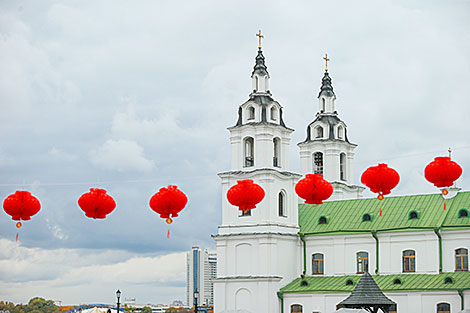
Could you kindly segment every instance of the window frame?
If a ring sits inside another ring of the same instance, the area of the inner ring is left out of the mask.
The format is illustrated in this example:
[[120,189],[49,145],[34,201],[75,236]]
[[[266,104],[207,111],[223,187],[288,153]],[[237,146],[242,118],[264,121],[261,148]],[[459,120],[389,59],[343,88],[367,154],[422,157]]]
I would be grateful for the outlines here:
[[[445,302],[441,302],[437,304],[436,305],[436,312],[439,313],[450,313],[451,311],[451,307],[450,303]],[[442,306],[444,306],[444,305],[448,307],[442,308]],[[441,309],[440,307],[441,306]]]
[[[407,249],[402,252],[402,269],[403,273],[411,273],[416,272],[416,251],[411,249]],[[405,255],[408,252],[413,252],[413,254]]]
[[324,170],[324,160],[323,153],[319,151],[313,153],[313,173],[316,174],[322,174],[323,176]]
[[[369,253],[366,251],[358,251],[356,254],[357,275],[358,274],[364,274],[364,273],[369,271],[369,257],[368,259]],[[364,254],[366,255],[364,258]],[[361,272],[361,268],[362,266],[362,270]],[[361,253],[362,255],[362,256],[360,255]]]
[[286,194],[284,191],[285,190],[281,190],[278,195],[278,216],[281,217],[287,217]]
[[339,163],[340,173],[340,180],[343,181],[347,181],[347,175],[346,169],[347,171],[346,158],[346,154],[343,152],[341,152],[339,157],[340,161]]
[[[300,304],[292,304],[290,307],[290,312],[293,313],[302,313],[303,311],[303,306]],[[295,312],[294,309],[295,308],[297,309]],[[300,308],[300,312],[298,309]]]
[[[324,273],[324,254],[322,253],[315,253],[313,254],[312,255],[312,275],[323,275]],[[319,270],[317,271],[315,271],[315,265],[317,262],[318,264],[317,268],[319,268]]]
[[[455,271],[468,271],[468,249],[466,248],[459,248],[455,249]],[[458,261],[460,258],[460,269],[458,266]]]
[[244,145],[244,155],[243,153],[244,158],[243,167],[250,167],[254,166],[254,138],[249,136],[245,137],[243,141]]
[[275,137],[274,139],[273,137],[273,166],[276,167],[281,167],[281,156],[280,158],[281,152],[281,141],[279,137]]
[[256,111],[254,107],[253,106],[249,106],[247,109],[248,112],[247,121],[255,120],[256,115]]

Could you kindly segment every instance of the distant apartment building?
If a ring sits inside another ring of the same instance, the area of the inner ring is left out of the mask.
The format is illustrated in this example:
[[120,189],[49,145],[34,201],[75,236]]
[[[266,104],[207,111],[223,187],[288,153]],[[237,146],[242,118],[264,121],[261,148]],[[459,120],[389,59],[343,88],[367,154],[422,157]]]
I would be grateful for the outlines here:
[[202,250],[198,247],[192,247],[191,251],[187,252],[187,277],[186,298],[186,302],[189,307],[194,306],[194,291],[198,290],[199,294],[198,305],[213,305],[214,301],[214,295],[212,278],[216,277],[217,256],[215,252],[210,252],[207,250]]

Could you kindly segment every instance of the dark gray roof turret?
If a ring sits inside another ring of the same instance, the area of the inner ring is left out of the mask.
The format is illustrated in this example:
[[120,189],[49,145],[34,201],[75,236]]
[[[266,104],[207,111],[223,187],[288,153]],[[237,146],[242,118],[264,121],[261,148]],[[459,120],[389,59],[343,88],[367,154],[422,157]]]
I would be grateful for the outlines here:
[[332,81],[327,70],[325,73],[322,79],[322,84],[320,92],[318,96],[319,97],[322,95],[324,95],[328,97],[334,96],[335,95],[333,89],[331,82],[333,82]]
[[372,308],[376,309],[369,312],[378,312],[379,307],[383,312],[388,312],[389,308],[396,303],[385,296],[374,280],[370,274],[366,272],[361,278],[352,292],[350,296],[345,299],[338,304],[337,305],[337,309],[342,308],[363,308],[369,311]]
[[252,71],[252,76],[256,73],[258,73],[260,75],[268,75],[267,68],[267,67],[265,64],[265,58],[263,54],[261,48],[260,50],[259,48],[258,53],[255,59],[256,61],[253,72]]

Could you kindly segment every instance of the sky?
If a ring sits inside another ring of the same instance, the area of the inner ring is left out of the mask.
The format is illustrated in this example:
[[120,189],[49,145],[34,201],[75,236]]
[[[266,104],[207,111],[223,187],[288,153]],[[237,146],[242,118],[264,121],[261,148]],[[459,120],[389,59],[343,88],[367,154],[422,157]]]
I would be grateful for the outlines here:
[[[465,170],[456,185],[470,191],[470,178],[466,171],[470,166],[470,99],[470,1],[466,0],[250,1],[185,0],[135,1],[108,0],[96,1],[52,1],[2,0],[0,9],[0,200],[19,190],[28,190],[40,200],[43,209],[29,221],[24,222],[17,243],[15,222],[5,213],[0,214],[0,299],[23,303],[36,296],[59,301],[63,304],[96,303],[115,303],[115,290],[122,290],[122,298],[136,298],[137,303],[170,303],[176,299],[185,299],[185,252],[195,245],[212,250],[216,247],[212,237],[221,221],[221,188],[217,173],[229,170],[229,127],[236,123],[238,106],[247,100],[251,89],[251,76],[258,45],[256,34],[260,28],[264,34],[263,51],[270,76],[270,88],[274,98],[282,104],[285,124],[293,130],[290,151],[291,172],[299,172],[299,151],[296,144],[304,140],[307,125],[314,120],[326,53],[331,60],[328,66],[337,98],[336,105],[340,118],[347,123],[349,140],[357,145],[354,166],[356,184],[360,184],[360,174],[368,167],[384,161],[401,174],[401,182],[391,195],[435,193],[436,189],[424,179],[423,169],[434,157],[447,155],[448,148],[452,147],[452,157]],[[176,184],[189,198],[188,205],[170,227],[170,239],[165,238],[169,226],[147,206],[151,196],[167,184]],[[78,197],[93,187],[104,188],[116,200],[117,208],[104,220],[87,219],[77,204]]]

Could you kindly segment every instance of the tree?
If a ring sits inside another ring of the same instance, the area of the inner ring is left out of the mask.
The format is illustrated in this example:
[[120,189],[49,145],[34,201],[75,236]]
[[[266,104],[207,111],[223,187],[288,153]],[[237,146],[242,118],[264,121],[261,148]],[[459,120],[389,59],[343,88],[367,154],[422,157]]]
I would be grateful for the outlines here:
[[141,313],[152,313],[152,309],[148,306],[144,306],[141,311]]

